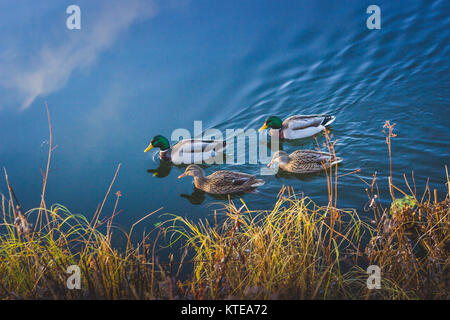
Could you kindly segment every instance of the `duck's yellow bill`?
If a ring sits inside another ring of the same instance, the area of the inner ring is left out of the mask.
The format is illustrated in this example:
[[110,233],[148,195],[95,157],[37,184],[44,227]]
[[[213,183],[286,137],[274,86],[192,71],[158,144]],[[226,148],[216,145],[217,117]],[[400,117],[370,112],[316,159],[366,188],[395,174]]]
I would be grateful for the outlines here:
[[182,175],[178,176],[178,179],[185,177],[186,175],[184,172]]
[[151,144],[144,150],[145,153],[152,149],[153,148],[155,147]]
[[267,129],[268,128],[267,124],[265,124],[257,131],[260,132],[263,130]]

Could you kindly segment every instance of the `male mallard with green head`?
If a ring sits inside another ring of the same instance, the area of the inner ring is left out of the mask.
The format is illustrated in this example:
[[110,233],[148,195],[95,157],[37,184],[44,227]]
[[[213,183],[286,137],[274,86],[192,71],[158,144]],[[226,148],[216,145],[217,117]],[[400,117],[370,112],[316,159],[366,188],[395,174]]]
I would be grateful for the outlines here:
[[146,152],[154,148],[160,148],[160,159],[173,162],[175,164],[187,164],[197,162],[207,161],[223,151],[226,145],[226,141],[218,140],[183,139],[171,148],[168,139],[160,135],[156,135],[151,141],[148,147],[143,151]]
[[278,116],[271,116],[267,118],[263,126],[258,130],[261,131],[270,128],[270,134],[273,135],[275,130],[278,131],[280,139],[289,139],[287,140],[306,138],[315,135],[323,130],[335,120],[335,117],[327,114],[323,114],[319,115],[295,115],[288,118],[283,121]]
[[285,151],[281,151],[281,150],[274,153],[272,157],[272,161],[268,165],[270,168],[274,163],[278,162],[280,169],[293,173],[297,173],[302,174],[307,173],[311,173],[319,171],[324,170],[324,164],[326,168],[327,168],[341,162],[343,159],[338,157],[337,156],[335,160],[332,155],[325,152],[321,152],[313,150],[297,150],[289,155]]
[[264,180],[258,179],[253,175],[237,172],[221,170],[215,172],[208,176],[205,176],[202,169],[197,165],[189,165],[185,170],[185,172],[177,178],[182,178],[188,176],[194,176],[194,184],[196,188],[212,194],[229,194],[241,192],[249,192],[258,187],[264,185]]

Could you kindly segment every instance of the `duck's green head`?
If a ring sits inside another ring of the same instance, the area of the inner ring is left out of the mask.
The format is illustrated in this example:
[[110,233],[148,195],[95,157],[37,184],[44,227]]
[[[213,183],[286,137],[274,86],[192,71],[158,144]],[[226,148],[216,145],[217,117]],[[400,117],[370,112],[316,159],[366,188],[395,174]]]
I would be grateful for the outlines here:
[[259,132],[268,128],[275,129],[281,129],[282,125],[282,121],[279,117],[275,116],[271,116],[267,118],[263,126],[258,130]]
[[148,152],[150,150],[154,148],[160,148],[161,152],[170,148],[170,144],[168,140],[168,139],[163,136],[159,135],[156,135],[151,141],[149,145],[144,151],[144,152]]

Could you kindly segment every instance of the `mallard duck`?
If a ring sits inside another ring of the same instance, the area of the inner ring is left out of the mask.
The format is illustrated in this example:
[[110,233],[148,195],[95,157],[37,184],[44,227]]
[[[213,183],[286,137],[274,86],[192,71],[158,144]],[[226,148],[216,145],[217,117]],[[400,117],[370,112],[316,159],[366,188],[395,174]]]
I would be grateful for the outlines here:
[[278,162],[281,169],[292,173],[311,173],[319,171],[324,170],[324,163],[327,169],[331,166],[341,162],[343,159],[338,157],[337,156],[335,160],[329,153],[312,150],[297,150],[289,155],[284,151],[281,150],[274,153],[271,161],[268,165],[269,168],[276,162]]
[[213,158],[218,154],[222,152],[226,145],[225,141],[217,140],[184,139],[180,141],[172,147],[171,147],[168,139],[160,135],[156,135],[151,141],[148,147],[143,152],[147,152],[155,147],[160,149],[160,159],[173,162],[175,164],[186,164],[202,162]]
[[271,116],[267,118],[263,126],[259,130],[259,132],[267,128],[271,128],[270,133],[272,135],[274,134],[274,130],[278,130],[280,139],[299,139],[312,136],[322,131],[335,120],[335,117],[327,114],[323,114],[319,115],[295,115],[288,118],[283,121],[278,116]]
[[208,176],[205,176],[202,169],[197,165],[189,165],[185,170],[185,172],[177,178],[182,178],[188,176],[193,176],[195,187],[208,193],[217,194],[228,194],[240,192],[247,192],[251,191],[255,188],[264,185],[265,181],[260,179],[256,179],[256,177],[252,175],[243,173],[223,170],[215,172]]

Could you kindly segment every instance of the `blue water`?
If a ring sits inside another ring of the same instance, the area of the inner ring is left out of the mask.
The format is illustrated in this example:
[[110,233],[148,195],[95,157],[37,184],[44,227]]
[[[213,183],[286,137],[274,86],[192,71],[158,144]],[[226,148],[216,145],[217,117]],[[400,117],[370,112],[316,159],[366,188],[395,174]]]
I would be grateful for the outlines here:
[[[380,188],[387,201],[388,154],[383,125],[386,120],[396,123],[392,157],[395,184],[404,188],[403,174],[410,178],[413,170],[418,193],[423,191],[428,178],[430,188],[439,188],[441,197],[445,191],[445,165],[449,165],[450,67],[450,1],[291,1],[194,1],[163,11],[153,18],[136,23],[120,37],[114,47],[101,54],[96,64],[86,71],[74,71],[65,87],[39,98],[24,112],[12,107],[0,108],[0,165],[6,167],[16,192],[25,209],[38,206],[42,181],[40,169],[45,167],[48,133],[44,101],[48,101],[52,119],[55,148],[46,198],[48,203],[61,202],[73,211],[91,216],[102,199],[119,163],[123,165],[112,191],[120,190],[123,195],[118,205],[122,211],[115,222],[126,229],[146,214],[161,207],[161,213],[167,212],[195,219],[208,216],[226,200],[195,192],[191,178],[177,179],[183,168],[167,166],[161,168],[157,157],[142,152],[153,136],[159,133],[169,137],[175,128],[193,129],[194,120],[203,120],[203,128],[259,128],[269,114],[284,118],[293,114],[331,113],[337,117],[330,129],[336,141],[336,152],[345,159],[338,173],[345,174],[360,169],[360,173],[342,176],[339,181],[338,206],[356,208],[361,216],[370,215],[362,209],[367,201],[364,180],[369,182],[376,171]],[[266,183],[257,193],[242,196],[251,209],[270,209],[282,185],[289,185],[323,205],[327,205],[326,178],[321,174],[299,177],[283,174],[264,177]],[[366,7],[375,3],[381,7],[381,30],[369,30],[366,26]],[[207,173],[226,168],[259,175],[260,165],[215,165],[206,168]],[[315,139],[283,143],[283,149],[289,151],[301,148],[316,148]],[[139,231],[153,229],[154,224],[165,219],[156,215],[140,224]],[[112,196],[107,203],[104,212],[109,215],[114,203]],[[3,183],[0,192],[7,193]],[[324,136],[317,135],[320,144]],[[159,176],[152,175],[158,168]]]

